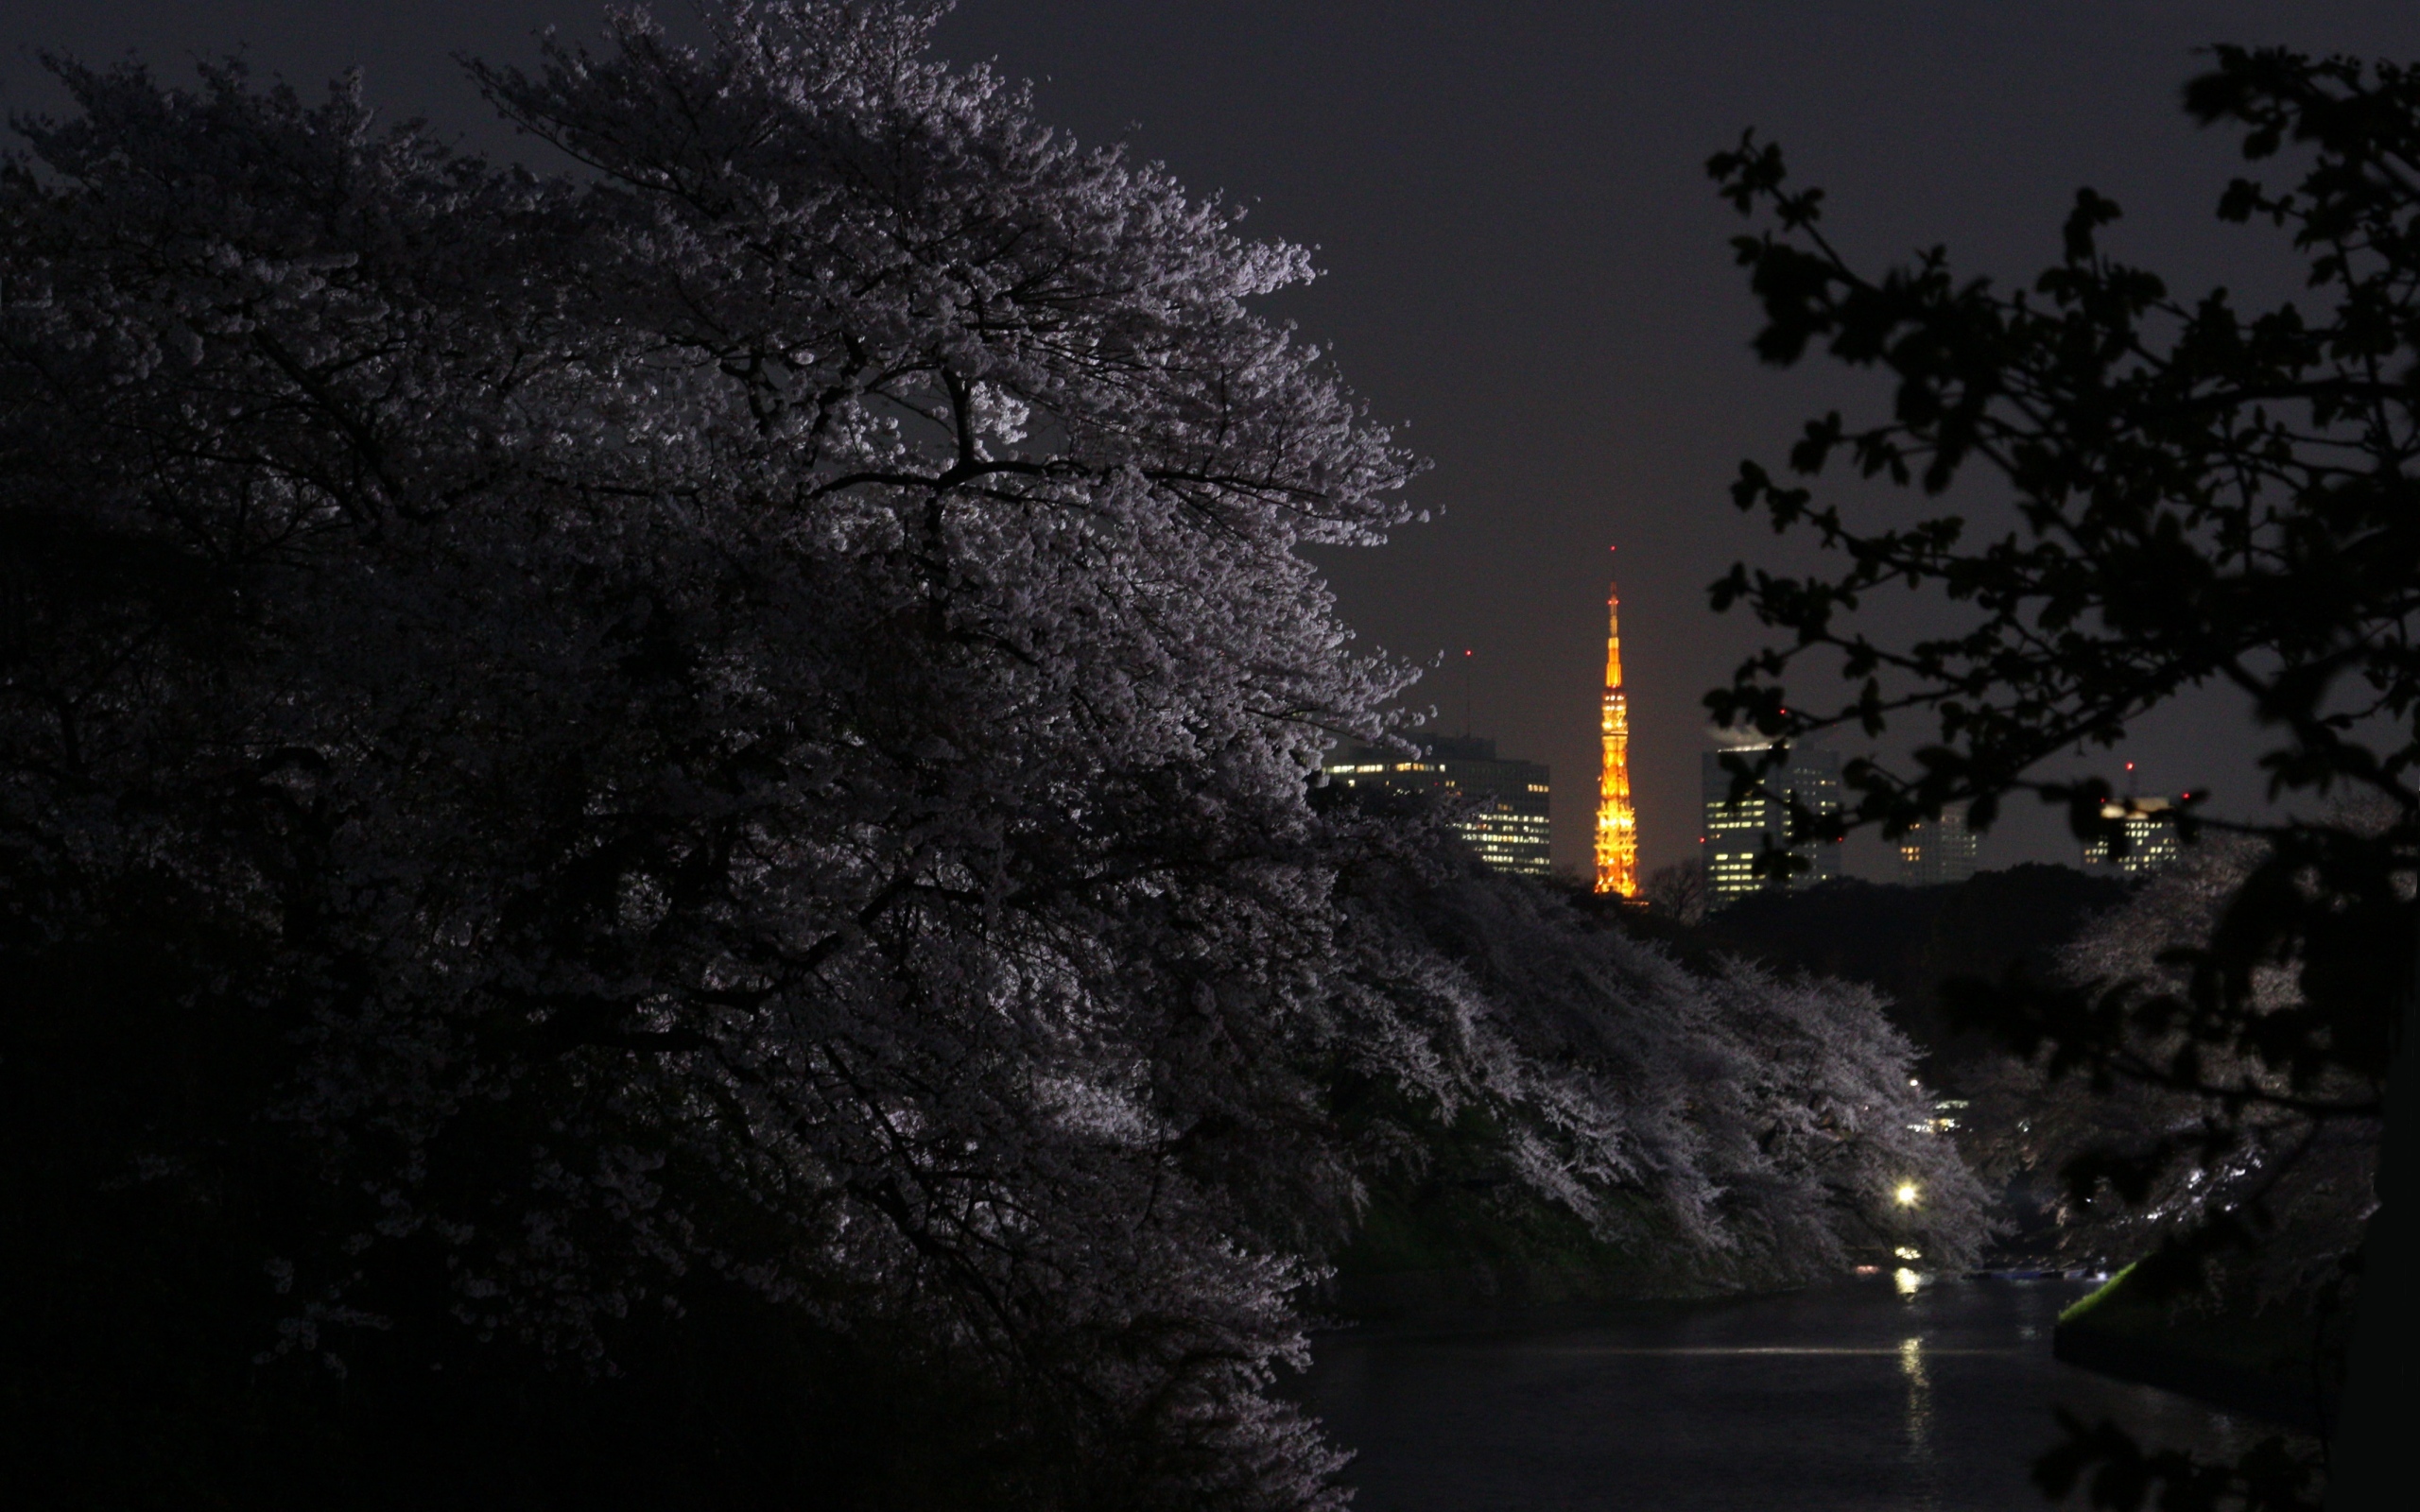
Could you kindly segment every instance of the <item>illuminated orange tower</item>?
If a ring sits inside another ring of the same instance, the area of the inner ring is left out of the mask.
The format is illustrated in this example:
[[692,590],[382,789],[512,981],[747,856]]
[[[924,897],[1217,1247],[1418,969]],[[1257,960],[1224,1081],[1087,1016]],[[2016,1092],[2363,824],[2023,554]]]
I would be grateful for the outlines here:
[[1596,875],[1594,891],[1634,897],[1638,893],[1635,817],[1627,762],[1628,726],[1619,642],[1617,583],[1609,592],[1609,622],[1606,666],[1600,725],[1602,754],[1595,844]]

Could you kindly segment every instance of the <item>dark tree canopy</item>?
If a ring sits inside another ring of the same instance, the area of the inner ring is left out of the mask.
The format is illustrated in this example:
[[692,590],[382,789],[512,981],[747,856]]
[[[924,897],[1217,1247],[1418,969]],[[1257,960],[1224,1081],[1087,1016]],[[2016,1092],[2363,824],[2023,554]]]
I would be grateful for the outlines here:
[[[1890,415],[1854,423],[1835,412],[1808,423],[1782,472],[1745,463],[1733,497],[1780,528],[1806,530],[1844,560],[1837,576],[1790,577],[1737,567],[1713,589],[1717,608],[1746,607],[1785,637],[1707,699],[1716,715],[1788,740],[1828,729],[1915,728],[1927,737],[1908,767],[1852,762],[1848,822],[1898,833],[1957,800],[1983,826],[2013,793],[2066,806],[2078,836],[2123,839],[2109,783],[2042,776],[2049,759],[2118,744],[2134,721],[2190,687],[2230,685],[2249,701],[2272,792],[2324,816],[2215,819],[2188,805],[2180,827],[2244,831],[2260,851],[2203,935],[2174,941],[2176,971],[2058,990],[1974,991],[1969,1006],[2053,1068],[2199,1096],[2206,1116],[2140,1149],[2101,1151],[2074,1168],[2078,1182],[2140,1195],[2173,1161],[2282,1159],[2247,1108],[2374,1126],[2412,1011],[2420,844],[2420,502],[2411,469],[2420,453],[2420,70],[2223,46],[2184,94],[2194,119],[2239,132],[2244,158],[2286,169],[2286,182],[2236,179],[2217,203],[2221,218],[2284,233],[2308,270],[2308,297],[2269,310],[2242,310],[2223,288],[2190,296],[2103,249],[2119,207],[2086,188],[2076,196],[2060,261],[2020,290],[1958,275],[1940,249],[1876,277],[1853,267],[1823,234],[1821,192],[1790,185],[1778,148],[1750,137],[1708,164],[1731,202],[1767,224],[1736,244],[1765,317],[1756,350],[1779,365],[1817,352],[1893,381]],[[1821,474],[1840,466],[1933,496],[1971,479],[2006,497],[2012,526],[1982,532],[1958,512],[1876,529],[1819,495]],[[1963,611],[1956,632],[1902,644],[1870,637],[1857,616],[1871,593],[1895,582],[1930,588]],[[2256,1203],[2170,1236],[2175,1253],[2258,1239]],[[2385,1351],[2356,1361],[2356,1410],[2337,1460],[2372,1452],[2358,1412],[2385,1400]],[[2361,1297],[2366,1334],[2383,1337],[2401,1288],[2373,1288]],[[2406,1053],[2397,1059],[2396,1141],[2417,1123]],[[1826,699],[1813,685],[1827,669],[1847,679],[1846,696]],[[2263,993],[2269,966],[2290,969],[2293,991]],[[2370,1229],[2370,1273],[2392,1236],[2381,1218]],[[2399,1188],[2384,1216],[2420,1206]],[[2223,1483],[2184,1476],[2200,1498]]]

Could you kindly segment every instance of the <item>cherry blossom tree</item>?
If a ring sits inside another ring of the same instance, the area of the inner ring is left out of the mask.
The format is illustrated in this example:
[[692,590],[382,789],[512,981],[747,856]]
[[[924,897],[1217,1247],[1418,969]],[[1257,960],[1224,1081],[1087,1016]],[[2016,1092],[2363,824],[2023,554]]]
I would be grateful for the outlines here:
[[[1805,1274],[1843,1253],[1820,1189],[1841,1174],[1859,1195],[1924,1152],[1897,1134],[1904,1055],[1862,1000],[1737,975],[1700,990],[1667,963],[1539,923],[1537,900],[1476,883],[1457,906],[1570,954],[1576,986],[1492,978],[1384,910],[1340,904],[1337,879],[1388,841],[1314,808],[1309,779],[1336,737],[1377,738],[1404,670],[1354,649],[1302,547],[1382,541],[1415,466],[1309,344],[1253,302],[1312,275],[1302,248],[1245,237],[1232,207],[1189,198],[1166,171],[1047,129],[1018,88],[925,55],[934,11],[913,6],[767,0],[713,12],[701,49],[620,13],[598,54],[551,43],[536,73],[473,65],[505,114],[579,163],[557,175],[451,154],[415,125],[380,129],[354,79],[316,102],[215,64],[193,91],[55,60],[78,114],[25,123],[0,196],[0,975],[12,985],[0,1079],[16,1160],[6,1189],[20,1309],[9,1353],[59,1406],[14,1422],[18,1448],[76,1443],[75,1402],[149,1412],[90,1360],[141,1344],[186,1399],[354,1371],[366,1400],[529,1360],[520,1396],[635,1370],[676,1319],[714,1312],[849,1341],[942,1396],[1010,1406],[948,1422],[984,1505],[1331,1506],[1337,1452],[1267,1385],[1307,1348],[1293,1297],[1357,1216],[1367,1152],[1338,1134],[1328,1100],[1341,1060],[1439,1108],[1485,1091],[1513,1108],[1523,1176],[1594,1220],[1621,1187],[1651,1191],[1703,1245]],[[1691,1112],[1686,1083],[1756,1065],[1771,1041],[1796,1057]]]
[[[1368,999],[1354,1042],[1377,1051],[1354,1069],[1368,1080],[1412,1084],[1406,1068],[1427,1068],[1423,1108],[1444,1114],[1477,1105],[1506,1131],[1505,1164],[1524,1191],[1545,1195],[1586,1220],[1601,1239],[1658,1262],[1680,1289],[1776,1287],[1805,1283],[1905,1251],[1952,1272],[1971,1264],[1993,1230],[1984,1192],[1935,1122],[1930,1094],[1914,1073],[1916,1053],[1868,988],[1824,978],[1778,979],[1752,963],[1720,958],[1698,973],[1545,885],[1491,873],[1458,847],[1404,845],[1401,819],[1392,836],[1373,839],[1341,870],[1357,990]],[[1421,1149],[1408,1135],[1392,1147]]]
[[[605,55],[551,46],[541,73],[479,71],[507,113],[584,162],[584,177],[550,178],[450,156],[410,128],[381,133],[353,84],[316,104],[212,67],[199,94],[61,63],[82,115],[33,126],[8,180],[6,437],[16,623],[7,687],[9,886],[37,956],[162,936],[161,915],[204,921],[214,936],[172,966],[178,1015],[292,1052],[253,1143],[300,1143],[318,1177],[261,1285],[287,1297],[286,1343],[341,1360],[346,1333],[392,1327],[435,1272],[466,1332],[602,1361],[617,1318],[670,1305],[701,1269],[832,1314],[875,1313],[1018,1376],[1079,1440],[1155,1443],[1236,1504],[1308,1503],[1330,1459],[1257,1385],[1302,1344],[1282,1295],[1300,1279],[1298,1229],[1344,1220],[1352,1183],[1317,1140],[1293,1047],[1320,1032],[1324,924],[1303,782],[1332,730],[1367,730],[1396,673],[1354,656],[1299,545],[1378,541],[1410,465],[1307,345],[1246,304],[1311,272],[1302,249],[1241,237],[1232,210],[1189,200],[1164,172],[1049,132],[997,77],[925,60],[928,11],[770,3],[720,13],[710,49],[678,49],[642,16],[616,17]],[[164,1181],[225,1178],[171,1121],[131,1153]]]

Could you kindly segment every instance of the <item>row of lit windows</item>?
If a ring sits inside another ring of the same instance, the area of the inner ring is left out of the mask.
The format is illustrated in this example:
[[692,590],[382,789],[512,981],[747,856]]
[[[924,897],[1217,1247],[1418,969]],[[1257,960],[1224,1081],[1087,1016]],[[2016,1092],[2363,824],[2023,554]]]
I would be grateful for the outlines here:
[[1458,817],[1455,827],[1482,861],[1496,870],[1541,876],[1551,875],[1547,807],[1550,791],[1548,782],[1529,780],[1531,773],[1544,774],[1535,763],[1432,760],[1417,762],[1340,764],[1326,767],[1348,787],[1357,787],[1361,781],[1409,791],[1448,792],[1465,799],[1477,799],[1478,812]]

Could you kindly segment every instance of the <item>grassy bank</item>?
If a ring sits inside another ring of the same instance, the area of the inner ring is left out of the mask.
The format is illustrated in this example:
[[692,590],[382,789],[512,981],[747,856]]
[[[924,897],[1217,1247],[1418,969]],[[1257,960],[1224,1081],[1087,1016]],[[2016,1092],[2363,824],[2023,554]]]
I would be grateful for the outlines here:
[[2173,1391],[2223,1408],[2318,1432],[2333,1409],[2337,1383],[2326,1362],[2338,1356],[2342,1341],[2332,1333],[2342,1314],[2326,1314],[2307,1296],[2259,1305],[2249,1298],[2214,1302],[2198,1296],[2159,1297],[2130,1266],[2063,1313],[2053,1332],[2055,1357],[2109,1375]]

